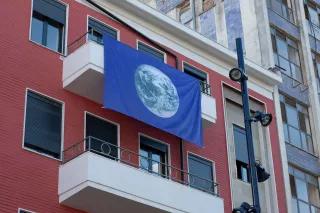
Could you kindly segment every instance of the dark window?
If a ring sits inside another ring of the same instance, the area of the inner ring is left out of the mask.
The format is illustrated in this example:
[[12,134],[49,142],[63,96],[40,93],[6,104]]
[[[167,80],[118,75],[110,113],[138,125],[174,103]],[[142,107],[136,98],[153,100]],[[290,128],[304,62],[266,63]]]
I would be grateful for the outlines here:
[[196,68],[185,63],[184,64],[184,72],[189,75],[199,80],[200,81],[206,82],[207,81],[207,77],[206,73]]
[[250,182],[249,169],[249,163],[247,145],[246,136],[244,128],[238,127],[240,126],[233,125],[234,140],[235,146],[236,157],[237,177],[239,179],[246,182]]
[[160,51],[145,44],[141,42],[138,42],[138,50],[147,54],[155,58],[160,60],[160,61],[164,62],[164,53],[160,52]]
[[99,43],[103,43],[103,36],[104,34],[109,36],[115,39],[117,39],[117,31],[91,18],[89,18],[88,23],[89,39],[93,41],[95,41]]
[[24,146],[28,148],[51,156],[56,158],[60,158],[61,150],[62,114],[62,104],[38,94],[37,94],[28,90],[27,95],[27,104],[26,108],[25,129]]
[[213,169],[212,164],[210,161],[204,159],[191,154],[189,154],[188,157],[189,177],[189,181],[191,186],[198,189],[205,191],[214,193],[213,173]]
[[141,136],[140,137],[140,164],[141,168],[151,173],[158,174],[162,176],[167,177],[168,169],[167,167],[168,149],[167,145],[158,142],[154,140],[147,137]]
[[211,93],[210,86],[211,85],[207,84],[207,74],[204,72],[196,68],[185,63],[183,65],[184,72],[189,75],[199,80],[200,82],[200,86],[201,92],[206,93],[204,94],[210,95]]
[[117,125],[111,123],[104,120],[98,118],[89,114],[86,114],[86,129],[87,145],[87,149],[98,154],[115,159],[118,157],[117,140],[118,142],[118,130]]
[[33,0],[33,8],[31,28],[31,40],[35,42],[43,45],[55,51],[62,53],[64,52],[65,29],[66,19],[66,6],[54,0]]
[[23,210],[24,209],[19,209],[19,213],[33,213],[31,211]]

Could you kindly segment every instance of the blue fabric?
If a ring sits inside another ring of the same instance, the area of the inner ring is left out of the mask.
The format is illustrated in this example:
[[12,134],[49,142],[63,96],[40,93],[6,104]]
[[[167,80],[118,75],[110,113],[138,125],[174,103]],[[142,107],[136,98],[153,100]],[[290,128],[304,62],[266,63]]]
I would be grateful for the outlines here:
[[105,75],[104,88],[104,107],[116,111],[134,118],[155,127],[170,133],[199,146],[203,146],[202,133],[201,110],[201,94],[198,80],[186,74],[171,67],[151,56],[132,48],[113,39],[108,36],[104,36],[104,57]]

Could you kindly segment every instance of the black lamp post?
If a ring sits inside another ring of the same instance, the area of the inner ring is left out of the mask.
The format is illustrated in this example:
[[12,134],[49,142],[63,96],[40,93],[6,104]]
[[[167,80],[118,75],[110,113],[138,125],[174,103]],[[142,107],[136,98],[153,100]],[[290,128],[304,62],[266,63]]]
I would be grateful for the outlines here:
[[[260,165],[261,164],[256,164],[254,153],[254,148],[252,135],[251,122],[255,122],[259,121],[263,126],[268,126],[271,122],[272,118],[271,114],[259,112],[256,112],[253,117],[250,116],[249,99],[247,84],[248,77],[245,71],[243,51],[241,38],[237,38],[236,41],[237,52],[238,64],[238,68],[234,68],[230,70],[229,75],[231,80],[239,82],[241,85],[241,92],[243,105],[243,109],[245,128],[247,144],[251,181],[253,201],[253,207],[244,202],[240,208],[234,209],[234,213],[238,211],[245,213],[246,212],[251,212],[260,213],[260,207],[258,187],[258,183],[266,180],[269,176]],[[257,173],[257,167],[259,171],[259,176]],[[261,175],[261,172],[265,172]]]

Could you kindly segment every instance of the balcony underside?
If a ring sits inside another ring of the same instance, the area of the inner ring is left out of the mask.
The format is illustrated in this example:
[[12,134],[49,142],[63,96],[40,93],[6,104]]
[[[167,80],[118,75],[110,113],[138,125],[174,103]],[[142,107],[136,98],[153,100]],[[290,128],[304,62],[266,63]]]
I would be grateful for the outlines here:
[[[102,105],[103,101],[104,68],[103,46],[98,44],[94,42],[89,41],[76,50],[71,54],[64,59],[63,68],[63,87],[69,91],[79,95],[87,98]],[[216,122],[216,104],[215,99],[211,96],[202,93],[201,100],[202,117],[203,125],[207,126]]]

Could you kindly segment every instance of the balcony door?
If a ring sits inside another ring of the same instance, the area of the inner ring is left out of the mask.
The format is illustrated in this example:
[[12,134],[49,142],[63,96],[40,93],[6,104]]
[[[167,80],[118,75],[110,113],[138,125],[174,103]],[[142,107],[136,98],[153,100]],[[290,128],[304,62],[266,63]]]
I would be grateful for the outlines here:
[[87,140],[86,147],[86,148],[95,153],[113,159],[117,159],[118,155],[118,151],[117,147],[118,143],[118,126],[112,123],[102,119],[90,114],[86,113],[86,128],[85,132]]
[[168,146],[153,139],[144,136],[140,136],[140,167],[145,170],[151,173],[160,175],[166,177],[168,169],[167,165],[168,161]]

